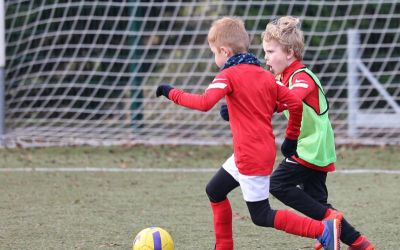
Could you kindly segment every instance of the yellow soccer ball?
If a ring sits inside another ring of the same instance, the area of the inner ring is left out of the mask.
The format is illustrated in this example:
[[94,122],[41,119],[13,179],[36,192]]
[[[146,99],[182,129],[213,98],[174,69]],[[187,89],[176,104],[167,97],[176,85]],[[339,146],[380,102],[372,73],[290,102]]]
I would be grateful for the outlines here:
[[150,227],[145,229],[144,229],[137,234],[133,242],[133,250],[174,250],[174,244],[172,238],[169,233],[165,230],[159,227]]

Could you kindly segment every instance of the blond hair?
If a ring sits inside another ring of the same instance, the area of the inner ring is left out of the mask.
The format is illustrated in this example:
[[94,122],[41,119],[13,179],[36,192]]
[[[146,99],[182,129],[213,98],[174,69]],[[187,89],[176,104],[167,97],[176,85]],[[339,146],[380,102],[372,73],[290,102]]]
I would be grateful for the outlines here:
[[228,47],[232,49],[234,54],[239,53],[246,53],[248,50],[250,42],[249,36],[245,28],[244,23],[240,18],[234,17],[224,17],[215,21],[214,21],[208,33],[208,43],[211,45],[216,47],[219,51],[220,47],[224,46]]
[[262,34],[262,40],[267,41],[275,40],[282,45],[283,49],[288,53],[291,48],[294,52],[294,56],[298,59],[302,61],[304,52],[304,37],[303,33],[300,28],[300,19],[290,16],[285,16],[271,22],[267,24],[266,29]]

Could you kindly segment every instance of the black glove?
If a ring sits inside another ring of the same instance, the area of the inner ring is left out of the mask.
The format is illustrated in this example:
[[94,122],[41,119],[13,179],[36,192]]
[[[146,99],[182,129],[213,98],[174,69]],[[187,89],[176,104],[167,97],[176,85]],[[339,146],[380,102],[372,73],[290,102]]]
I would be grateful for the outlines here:
[[220,115],[225,121],[229,121],[229,117],[228,108],[226,104],[223,104],[220,108]]
[[297,140],[293,140],[286,138],[285,139],[281,146],[281,151],[284,156],[288,158],[288,157],[294,156],[298,157],[298,155],[296,151],[297,149]]
[[168,98],[169,92],[174,88],[169,85],[161,85],[157,87],[156,93],[156,97],[158,97],[162,95],[169,99],[169,96]]

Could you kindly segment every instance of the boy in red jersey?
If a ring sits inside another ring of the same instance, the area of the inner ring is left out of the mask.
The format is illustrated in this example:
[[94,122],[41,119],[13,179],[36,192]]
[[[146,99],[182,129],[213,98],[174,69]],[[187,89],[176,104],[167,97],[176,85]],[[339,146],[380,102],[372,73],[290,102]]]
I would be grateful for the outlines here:
[[[221,71],[214,79],[203,94],[190,94],[167,85],[159,85],[156,91],[157,98],[162,95],[181,106],[202,111],[208,111],[221,99],[225,97],[231,114],[230,125],[233,138],[234,157],[229,158],[211,179],[206,188],[206,192],[210,200],[213,214],[214,231],[216,240],[215,249],[220,250],[233,250],[232,223],[232,211],[227,195],[234,189],[240,186],[253,222],[257,225],[265,227],[272,227],[293,234],[311,238],[317,238],[326,249],[333,250],[339,250],[340,220],[335,219],[329,219],[322,222],[298,215],[287,210],[272,210],[269,204],[269,181],[276,155],[276,148],[271,121],[277,101],[285,104],[290,113],[286,134],[287,142],[296,141],[300,131],[302,108],[301,101],[285,87],[275,81],[274,75],[260,67],[260,63],[256,57],[248,52],[249,42],[249,37],[245,29],[243,21],[237,18],[224,17],[214,22],[208,33],[208,41],[217,66],[221,67]],[[289,144],[284,148],[288,156],[296,154],[296,144]]]
[[[327,173],[335,170],[336,155],[333,130],[328,115],[329,104],[319,80],[316,75],[312,72],[301,62],[304,51],[304,37],[302,32],[299,28],[299,19],[288,16],[284,16],[268,24],[262,36],[266,63],[272,73],[276,75],[278,79],[303,101],[302,125],[297,150],[298,155],[285,158],[271,176],[270,193],[287,205],[314,219],[321,220],[330,216],[342,216],[341,214],[332,210],[332,206],[327,202],[328,194],[326,183]],[[373,250],[374,246],[369,242],[367,238],[354,229],[344,218],[342,224],[341,241],[348,245],[350,250]],[[286,109],[286,105],[278,101],[276,110],[280,112]],[[320,249],[321,245],[317,243],[315,248]],[[296,140],[288,143],[298,144]]]

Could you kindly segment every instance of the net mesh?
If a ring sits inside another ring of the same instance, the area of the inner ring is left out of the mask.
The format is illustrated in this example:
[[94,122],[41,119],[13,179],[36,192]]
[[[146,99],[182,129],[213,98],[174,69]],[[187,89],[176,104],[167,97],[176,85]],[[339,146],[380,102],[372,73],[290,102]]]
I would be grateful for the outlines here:
[[[221,16],[232,15],[243,17],[252,40],[250,51],[262,59],[263,55],[260,36],[268,21],[283,15],[292,15],[300,18],[305,35],[306,49],[304,61],[319,77],[330,101],[330,116],[334,127],[337,143],[388,144],[400,144],[400,128],[396,122],[388,123],[384,126],[380,123],[358,122],[350,116],[355,113],[379,114],[382,119],[399,118],[400,90],[400,2],[394,1],[187,1],[21,1],[5,1],[6,15],[6,63],[5,76],[6,108],[4,144],[9,147],[20,146],[24,147],[85,144],[98,145],[132,144],[139,143],[219,144],[232,142],[228,123],[219,118],[219,104],[206,114],[174,105],[163,98],[155,98],[156,85],[167,83],[193,93],[202,93],[218,71],[207,43],[207,33],[212,21]],[[351,75],[357,77],[355,106],[349,111],[348,29],[358,30],[359,46],[354,48],[360,65]],[[286,120],[279,114],[273,118],[277,141],[283,140]],[[380,92],[362,70],[362,65],[379,82]],[[357,130],[349,133],[349,126]]]

